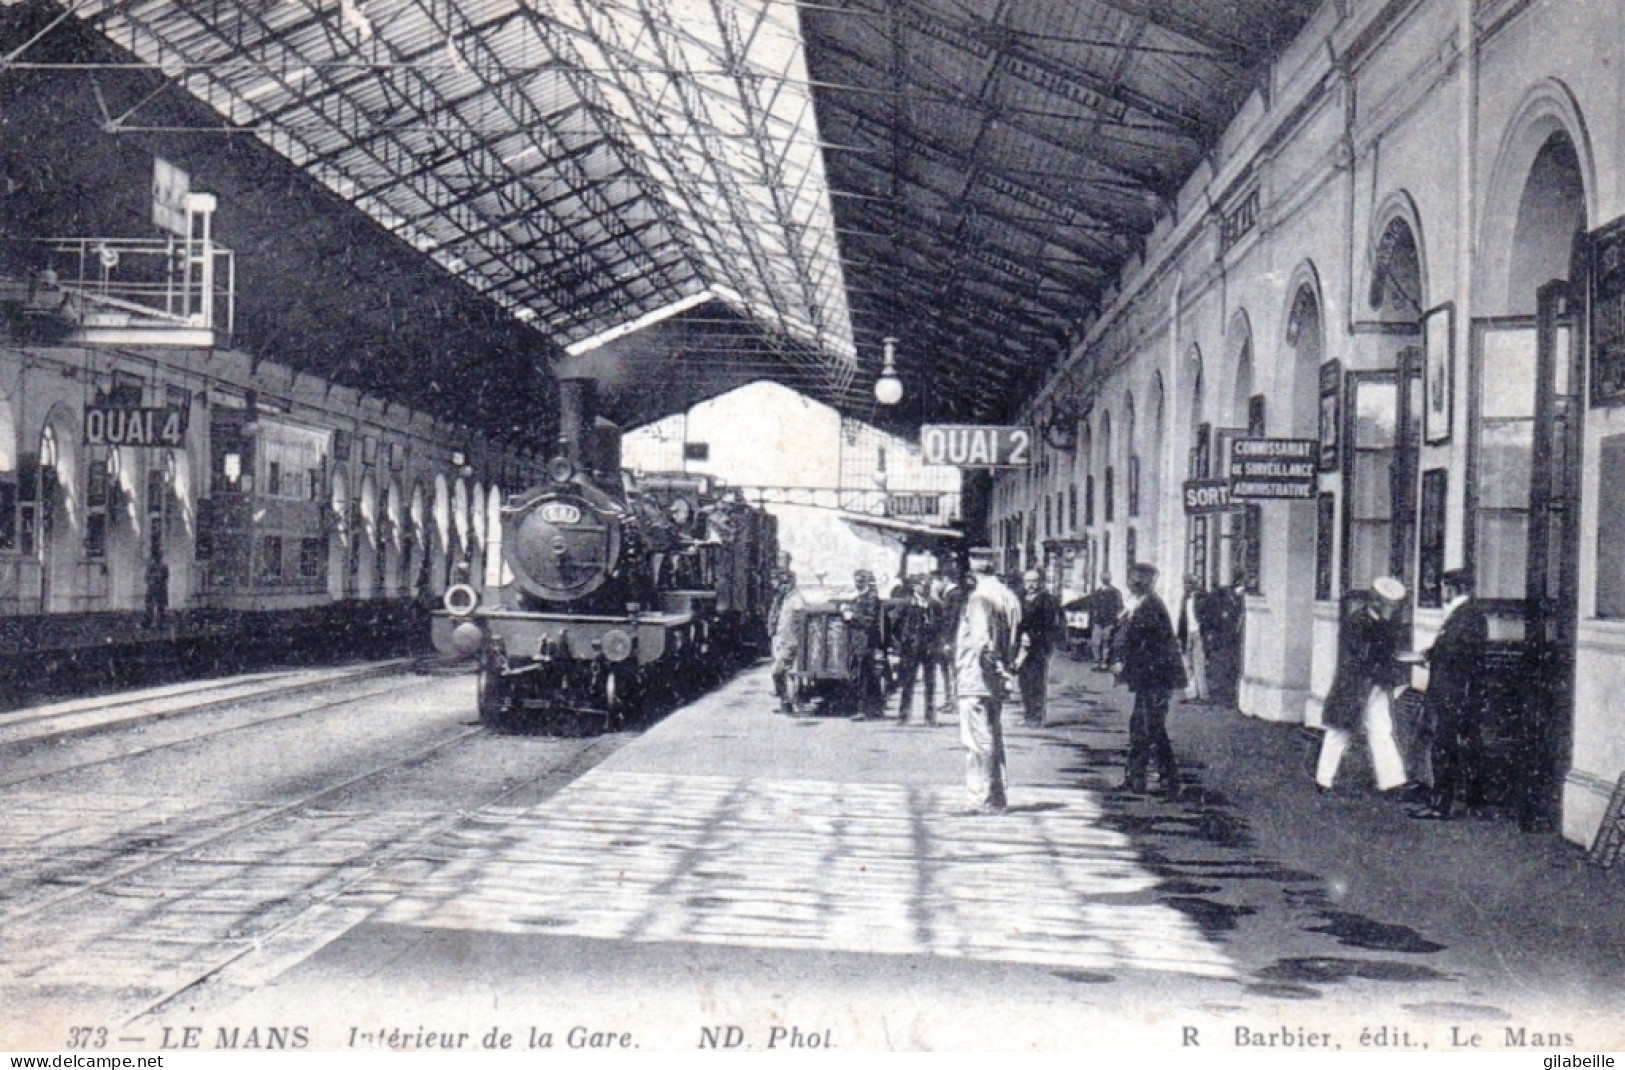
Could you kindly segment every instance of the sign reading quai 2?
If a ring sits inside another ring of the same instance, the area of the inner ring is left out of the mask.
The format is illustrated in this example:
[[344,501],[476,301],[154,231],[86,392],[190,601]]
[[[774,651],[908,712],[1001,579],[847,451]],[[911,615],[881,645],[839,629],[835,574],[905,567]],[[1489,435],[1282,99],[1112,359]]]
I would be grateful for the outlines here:
[[921,430],[922,459],[925,464],[971,467],[1025,467],[1032,463],[1034,432],[1031,427],[979,425],[924,425]]
[[177,407],[149,408],[133,408],[87,405],[84,412],[84,440],[87,444],[123,446],[153,446],[171,448],[184,448],[187,424],[185,411]]

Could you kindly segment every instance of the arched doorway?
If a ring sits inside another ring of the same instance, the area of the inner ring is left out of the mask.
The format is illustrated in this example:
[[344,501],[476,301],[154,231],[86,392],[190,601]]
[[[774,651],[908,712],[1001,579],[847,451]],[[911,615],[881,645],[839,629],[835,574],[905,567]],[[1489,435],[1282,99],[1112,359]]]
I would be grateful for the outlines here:
[[1123,401],[1123,452],[1124,544],[1125,578],[1127,569],[1141,559],[1138,523],[1141,511],[1140,488],[1140,470],[1135,403],[1132,392],[1126,392]]
[[469,509],[470,513],[469,530],[470,535],[467,556],[469,571],[468,582],[483,591],[485,583],[485,553],[487,545],[487,527],[486,488],[483,482],[475,482],[471,489]]
[[405,561],[407,593],[414,598],[429,588],[429,568],[431,541],[428,532],[428,503],[426,493],[422,482],[416,482],[413,487],[409,507],[409,522],[404,534],[403,545],[403,557]]
[[486,589],[492,589],[500,586],[504,583],[503,568],[502,538],[503,534],[501,512],[503,493],[498,486],[493,485],[487,488],[486,501],[485,569],[484,582]]
[[1077,462],[1082,474],[1080,522],[1084,530],[1082,584],[1085,591],[1091,591],[1097,586],[1100,565],[1096,532],[1096,485],[1093,464],[1093,437],[1092,424],[1085,418],[1080,425]]
[[473,582],[469,563],[472,552],[472,532],[470,510],[470,489],[467,481],[461,475],[453,482],[450,502],[454,543],[450,565],[451,582],[468,583]]
[[385,597],[397,597],[402,591],[406,544],[409,540],[404,522],[402,495],[398,480],[391,478],[386,495],[383,531],[381,540],[384,557],[382,588]]
[[1116,520],[1116,472],[1114,463],[1112,421],[1110,411],[1104,411],[1100,416],[1098,452],[1099,474],[1097,485],[1099,493],[1100,521],[1100,560],[1102,575],[1114,576],[1120,584],[1124,574],[1122,570],[1113,568],[1113,526]]
[[[1190,384],[1187,413],[1188,449],[1185,468],[1186,480],[1213,480],[1211,446],[1211,427],[1203,419],[1203,359],[1200,347],[1192,343],[1186,361],[1186,379]],[[1210,542],[1214,517],[1203,514],[1188,514],[1186,520],[1185,574],[1195,576],[1206,588],[1215,583],[1218,577],[1211,567]]]
[[1366,590],[1378,577],[1393,576],[1414,593],[1417,588],[1418,497],[1423,427],[1424,322],[1429,316],[1423,256],[1408,197],[1393,200],[1376,239],[1373,270],[1366,299],[1373,318],[1360,336],[1355,366],[1344,382],[1346,442],[1342,443],[1340,466],[1342,485],[1342,548],[1338,587],[1340,592]]
[[[1226,343],[1233,374],[1228,410],[1222,425],[1215,429],[1212,464],[1215,478],[1227,478],[1229,473],[1231,444],[1240,437],[1263,437],[1267,429],[1262,419],[1261,406],[1254,406],[1255,389],[1254,346],[1250,319],[1245,311],[1238,311],[1232,320]],[[1227,587],[1240,586],[1249,593],[1259,594],[1261,510],[1257,504],[1236,503],[1219,517],[1218,545],[1215,554],[1216,575],[1214,582]]]
[[350,546],[354,536],[347,473],[343,468],[336,467],[333,471],[329,501],[328,570],[328,592],[333,599],[343,599],[348,593],[349,562],[351,554]]
[[434,496],[432,508],[433,532],[433,544],[430,556],[430,590],[437,597],[444,594],[453,551],[452,510],[449,484],[443,473],[436,473],[434,480]]
[[60,404],[52,409],[41,432],[38,457],[38,481],[36,486],[40,561],[40,605],[43,612],[68,612],[74,610],[74,575],[80,555],[83,519],[75,474],[78,470],[77,429],[71,413]]
[[[1313,486],[1309,497],[1301,500],[1272,501],[1259,504],[1258,586],[1270,614],[1255,621],[1265,633],[1249,652],[1255,657],[1247,671],[1252,681],[1253,712],[1267,719],[1298,722],[1306,719],[1316,652],[1317,551],[1331,552],[1329,521],[1321,531],[1322,505]],[[1318,279],[1313,266],[1305,263],[1293,277],[1272,389],[1253,406],[1252,418],[1269,436],[1314,442],[1320,440],[1320,396],[1321,366],[1325,349]],[[1331,663],[1335,661],[1337,621],[1333,618],[1321,639]]]
[[1153,375],[1148,401],[1148,408],[1151,421],[1148,448],[1145,454],[1151,462],[1142,468],[1141,477],[1145,485],[1142,492],[1144,517],[1142,525],[1146,532],[1146,543],[1159,567],[1168,570],[1172,551],[1162,541],[1168,526],[1164,521],[1163,515],[1166,505],[1163,496],[1166,430],[1166,400],[1162,373],[1158,372]]
[[358,502],[359,528],[354,537],[358,540],[356,555],[355,590],[358,597],[371,598],[377,594],[378,558],[382,551],[379,535],[379,498],[376,477],[369,471],[363,474]]
[[1561,98],[1538,99],[1513,126],[1497,164],[1503,195],[1486,209],[1485,248],[1495,248],[1477,281],[1485,296],[1471,330],[1469,462],[1464,502],[1466,536],[1461,555],[1474,570],[1479,601],[1491,618],[1492,635],[1516,637],[1491,649],[1487,671],[1502,682],[1522,679],[1528,686],[1489,711],[1511,741],[1512,794],[1524,827],[1546,827],[1560,814],[1559,793],[1574,755],[1575,668],[1578,632],[1580,481],[1584,373],[1581,345],[1590,158],[1570,130],[1578,129]]

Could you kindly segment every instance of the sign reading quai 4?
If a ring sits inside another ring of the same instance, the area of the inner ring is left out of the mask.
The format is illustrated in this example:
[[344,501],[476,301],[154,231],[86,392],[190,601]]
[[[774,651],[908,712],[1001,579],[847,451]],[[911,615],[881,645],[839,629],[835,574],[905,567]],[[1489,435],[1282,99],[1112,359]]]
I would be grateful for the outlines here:
[[927,464],[972,467],[1024,467],[1031,464],[1035,432],[1031,427],[979,425],[924,425],[921,430],[922,461]]
[[124,446],[151,446],[175,448],[185,447],[186,413],[180,407],[146,408],[130,408],[92,405],[85,408],[84,439],[86,444]]

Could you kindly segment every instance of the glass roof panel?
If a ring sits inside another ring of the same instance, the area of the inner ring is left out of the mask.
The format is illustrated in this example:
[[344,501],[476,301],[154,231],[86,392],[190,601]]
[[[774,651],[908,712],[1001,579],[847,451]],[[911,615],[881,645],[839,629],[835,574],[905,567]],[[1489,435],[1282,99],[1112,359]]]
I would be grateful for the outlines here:
[[241,127],[252,131],[341,196],[475,287],[494,296],[563,347],[577,346],[703,287],[755,321],[775,348],[818,366],[825,388],[838,395],[852,384],[855,352],[796,9],[784,0],[282,0],[278,3],[204,4],[198,0],[83,0],[72,10]]

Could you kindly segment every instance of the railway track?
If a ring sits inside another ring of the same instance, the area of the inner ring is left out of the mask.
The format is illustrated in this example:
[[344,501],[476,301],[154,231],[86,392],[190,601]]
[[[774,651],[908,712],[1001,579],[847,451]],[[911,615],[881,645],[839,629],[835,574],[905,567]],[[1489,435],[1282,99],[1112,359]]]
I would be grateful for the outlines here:
[[[434,719],[415,726],[401,751],[269,801],[244,803],[203,797],[168,800],[171,809],[158,817],[104,818],[107,832],[84,832],[94,849],[72,848],[7,848],[14,864],[39,867],[0,893],[0,983],[11,996],[29,997],[33,977],[46,989],[55,973],[98,988],[106,1002],[105,1020],[132,1023],[173,1008],[182,995],[188,1007],[244,993],[338,937],[383,904],[366,884],[423,851],[428,844],[485,809],[522,798],[527,804],[566,785],[619,747],[626,737],[548,738],[521,744],[525,764],[483,779],[477,774],[497,744],[486,729],[446,718],[444,701]],[[270,746],[297,719],[358,718],[357,708],[389,725],[405,694],[437,685],[415,677],[289,710],[274,706],[243,720],[92,760],[69,761],[0,783],[21,805],[65,809],[81,796],[60,786],[147,775],[118,766],[210,744],[240,749]],[[453,799],[395,803],[394,787],[417,776],[435,786],[460,765],[465,771]],[[385,800],[372,808],[353,804],[370,796]],[[128,914],[127,926],[110,921],[108,915]],[[154,950],[137,955],[139,944],[151,939]],[[344,768],[326,756],[327,773]],[[270,729],[265,743],[251,733]]]
[[288,697],[362,679],[405,671],[423,671],[420,661],[393,659],[354,669],[292,670],[213,680],[54,703],[30,709],[0,712],[0,748],[15,748],[118,729],[135,722],[151,722]]
[[[620,744],[611,736],[579,741],[570,759],[521,783],[510,786],[466,810],[426,823],[418,832],[367,858],[367,870],[342,882],[309,905],[299,918],[289,920],[258,935],[255,941],[221,957],[186,983],[176,986],[128,1017],[125,1024],[135,1024],[169,1010],[185,998],[190,1013],[196,1013],[200,1003],[224,1002],[220,999],[199,1001],[194,995],[205,985],[215,984],[234,995],[230,971],[247,957],[301,926],[301,922],[374,878],[379,869],[407,857],[469,819],[485,808],[496,806],[518,794],[549,782],[556,791],[588,770]],[[303,932],[296,942],[299,957],[312,952],[353,926],[356,919],[339,914],[332,925]],[[370,907],[365,913],[374,913],[379,907]]]
[[[207,731],[128,750],[122,750],[113,755],[63,766],[53,766],[23,776],[0,780],[0,790],[17,787],[30,783],[102,766],[109,766],[166,750],[193,745],[221,736],[248,731],[278,722],[313,716],[359,702],[414,690],[420,685],[413,682],[380,688],[358,696],[342,698],[285,712],[256,717]],[[163,716],[173,718],[207,712],[223,706],[245,703],[260,704],[292,697],[309,689],[302,687],[292,690],[268,691],[251,696],[219,701],[175,711]],[[60,734],[52,734],[44,738],[51,740],[61,738]],[[23,743],[35,743],[34,738]]]

